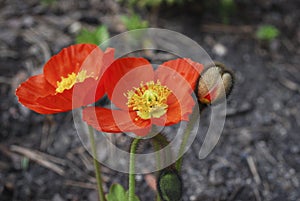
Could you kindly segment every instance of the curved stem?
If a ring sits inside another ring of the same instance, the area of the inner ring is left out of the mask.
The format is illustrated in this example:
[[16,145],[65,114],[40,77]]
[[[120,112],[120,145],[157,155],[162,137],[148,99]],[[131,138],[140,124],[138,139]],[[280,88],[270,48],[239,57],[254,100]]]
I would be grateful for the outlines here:
[[97,183],[97,188],[99,196],[99,200],[102,201],[106,201],[104,194],[103,186],[102,182],[101,171],[101,167],[98,161],[97,160],[97,151],[94,136],[94,129],[90,126],[88,126],[89,134],[89,136],[91,148],[93,160],[95,171]]
[[135,173],[135,155],[137,148],[138,143],[140,139],[139,138],[135,138],[132,142],[131,144],[130,151],[130,156],[129,173],[129,191],[128,200],[130,201],[134,201],[135,193]]

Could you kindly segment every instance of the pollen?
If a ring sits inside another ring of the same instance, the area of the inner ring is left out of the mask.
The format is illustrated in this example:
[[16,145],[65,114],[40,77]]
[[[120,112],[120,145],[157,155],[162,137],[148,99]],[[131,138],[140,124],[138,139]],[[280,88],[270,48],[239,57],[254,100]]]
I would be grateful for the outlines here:
[[57,81],[57,86],[56,91],[57,93],[61,93],[65,90],[71,89],[76,83],[80,83],[85,81],[87,78],[94,77],[93,74],[87,75],[87,71],[86,70],[82,70],[77,74],[73,72],[73,73],[67,75],[69,76],[65,77],[61,77],[61,81]]
[[138,116],[142,119],[159,118],[164,115],[167,111],[168,107],[167,101],[168,97],[171,93],[171,90],[164,86],[158,81],[156,83],[153,81],[152,81],[145,83],[141,82],[140,87],[129,91],[125,94],[124,94],[128,99],[127,106],[133,110],[136,111]]

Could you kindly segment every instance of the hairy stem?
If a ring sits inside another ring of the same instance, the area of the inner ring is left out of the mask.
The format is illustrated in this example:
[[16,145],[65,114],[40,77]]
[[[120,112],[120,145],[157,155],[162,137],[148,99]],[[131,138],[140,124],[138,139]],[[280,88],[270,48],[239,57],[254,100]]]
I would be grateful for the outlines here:
[[[165,163],[169,163],[168,162],[167,160],[171,160],[172,156],[171,150],[170,149],[166,150],[166,155],[162,156],[160,155],[159,150],[163,149],[165,147],[170,143],[166,137],[162,134],[160,133],[151,139],[154,149],[156,153],[156,157],[157,169],[159,170],[162,168],[163,164],[162,164],[165,159]],[[161,201],[161,199],[157,188],[156,201]]]
[[88,126],[89,133],[89,137],[91,148],[93,160],[95,171],[97,183],[97,188],[99,196],[99,201],[106,201],[104,194],[103,186],[102,182],[101,171],[101,167],[98,161],[97,160],[97,153],[95,141],[94,136],[94,129],[90,126]]
[[140,140],[139,138],[135,138],[132,142],[131,144],[130,151],[130,156],[129,173],[129,192],[128,199],[129,201],[133,201],[135,196],[135,155],[137,148],[138,144]]

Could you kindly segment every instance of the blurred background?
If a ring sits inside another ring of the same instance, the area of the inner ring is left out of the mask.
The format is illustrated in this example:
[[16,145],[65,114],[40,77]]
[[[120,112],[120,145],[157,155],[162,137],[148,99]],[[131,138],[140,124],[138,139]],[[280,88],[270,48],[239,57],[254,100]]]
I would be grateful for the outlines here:
[[[183,201],[233,201],[237,200],[262,201],[300,201],[300,93],[300,47],[300,0],[212,0],[208,1],[194,0],[60,0],[0,0],[0,154],[0,201],[16,200],[49,201],[96,201],[97,197],[92,160],[78,139],[73,123],[71,112],[57,115],[40,115],[31,111],[19,104],[14,94],[17,86],[32,75],[41,73],[43,66],[48,59],[65,47],[77,43],[93,43],[98,44],[111,37],[128,30],[151,27],[165,28],[184,34],[199,43],[209,54],[213,60],[220,61],[233,70],[236,76],[235,88],[228,101],[226,124],[219,143],[210,155],[204,160],[199,160],[198,155],[201,139],[196,140],[185,156],[183,169],[184,193]],[[153,174],[136,176],[138,188],[137,193],[142,200],[154,200]],[[127,176],[104,167],[105,190],[113,183],[118,182],[127,187]]]

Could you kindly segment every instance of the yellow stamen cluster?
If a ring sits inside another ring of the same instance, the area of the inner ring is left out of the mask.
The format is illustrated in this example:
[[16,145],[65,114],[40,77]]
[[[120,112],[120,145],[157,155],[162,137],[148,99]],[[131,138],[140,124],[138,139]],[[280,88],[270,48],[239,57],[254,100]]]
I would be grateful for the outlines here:
[[87,75],[87,71],[86,70],[82,70],[77,74],[73,72],[73,73],[67,75],[69,76],[65,77],[61,77],[61,81],[57,81],[57,86],[56,91],[57,93],[61,93],[65,90],[71,89],[76,83],[80,83],[85,81],[85,79],[92,77],[94,77],[93,74]]
[[162,86],[160,82],[158,81],[155,83],[154,81],[150,81],[145,84],[141,83],[139,88],[134,88],[134,90],[131,90],[126,93],[128,94],[124,94],[128,99],[128,100],[127,104],[129,108],[131,108],[136,111],[138,116],[143,119],[158,118],[165,114],[167,110],[168,106],[167,103],[167,99],[171,92],[172,91],[165,86]]

